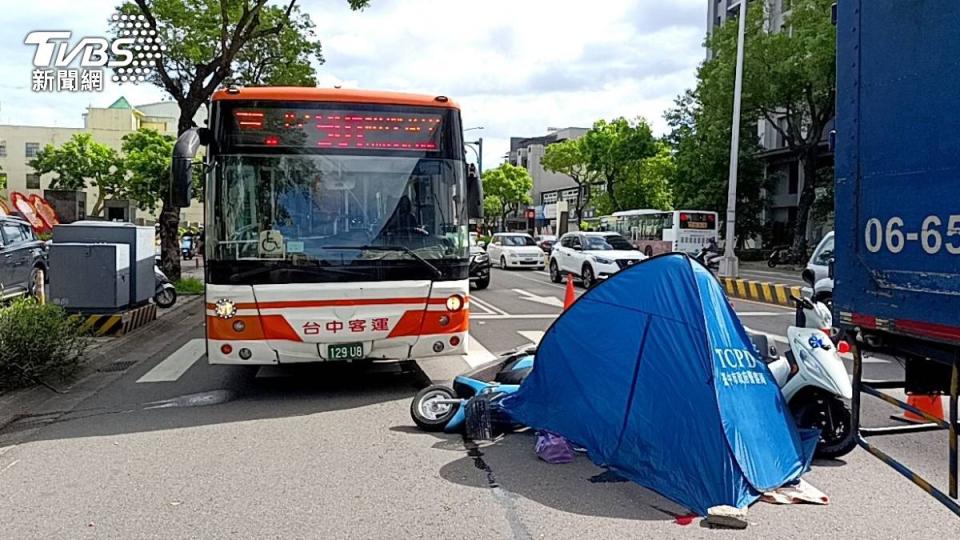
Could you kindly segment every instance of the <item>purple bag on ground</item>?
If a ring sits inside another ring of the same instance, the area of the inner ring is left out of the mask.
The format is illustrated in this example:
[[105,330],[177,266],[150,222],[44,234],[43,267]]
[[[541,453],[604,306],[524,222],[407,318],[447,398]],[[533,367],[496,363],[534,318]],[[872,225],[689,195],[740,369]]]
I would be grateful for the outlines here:
[[572,462],[574,457],[574,450],[568,440],[557,434],[546,431],[542,431],[538,433],[535,445],[535,453],[541,459],[551,464],[563,464]]

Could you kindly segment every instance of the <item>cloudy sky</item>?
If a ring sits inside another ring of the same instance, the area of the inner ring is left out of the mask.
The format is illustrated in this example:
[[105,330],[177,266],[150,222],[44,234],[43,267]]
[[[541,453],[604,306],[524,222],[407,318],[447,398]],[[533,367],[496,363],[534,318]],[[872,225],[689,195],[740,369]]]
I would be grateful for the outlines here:
[[[679,93],[693,84],[695,67],[704,57],[702,42],[706,21],[707,0],[372,0],[372,6],[363,12],[350,12],[344,0],[299,0],[315,22],[327,62],[319,68],[321,85],[386,89],[450,95],[462,104],[465,127],[484,126],[483,132],[470,132],[484,137],[487,166],[497,163],[508,148],[509,136],[542,136],[548,127],[588,126],[597,118],[644,116],[659,133],[666,129],[661,115]],[[15,124],[81,126],[81,114],[87,106],[106,106],[122,94],[135,104],[165,99],[164,92],[152,86],[108,83],[104,92],[75,94],[32,93],[29,86],[34,47],[22,44],[26,33],[35,30],[71,30],[76,36],[103,35],[117,0],[39,0],[17,3],[17,9],[0,9],[0,123]]]

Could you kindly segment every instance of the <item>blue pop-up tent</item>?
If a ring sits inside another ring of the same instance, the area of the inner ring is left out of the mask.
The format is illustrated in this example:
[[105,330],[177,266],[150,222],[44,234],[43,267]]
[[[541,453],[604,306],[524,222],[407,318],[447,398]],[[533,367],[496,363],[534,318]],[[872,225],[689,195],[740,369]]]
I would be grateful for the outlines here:
[[620,272],[583,295],[556,320],[541,340],[533,369],[516,394],[504,400],[504,406],[513,419],[531,427],[558,433],[586,448],[591,459],[703,516],[711,506],[726,505],[742,508],[755,501],[764,490],[776,488],[799,477],[809,466],[817,439],[814,433],[800,437],[776,382],[757,354],[715,277],[700,264],[679,253],[653,258]]

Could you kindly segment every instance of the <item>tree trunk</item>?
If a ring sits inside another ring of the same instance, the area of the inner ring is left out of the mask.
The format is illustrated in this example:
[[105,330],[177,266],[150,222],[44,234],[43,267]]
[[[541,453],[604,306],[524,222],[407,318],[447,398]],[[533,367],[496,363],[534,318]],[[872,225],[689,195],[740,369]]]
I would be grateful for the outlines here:
[[172,206],[166,197],[163,201],[161,213],[159,217],[161,244],[161,262],[163,272],[171,281],[175,282],[181,279],[180,250],[178,230],[179,226],[179,209]]
[[93,207],[90,214],[92,216],[99,217],[102,212],[104,203],[104,196],[102,192],[98,192],[97,198]]
[[606,180],[607,190],[608,196],[610,200],[612,208],[616,211],[621,210],[619,203],[615,195],[615,176],[608,175]]
[[815,146],[801,155],[801,162],[804,173],[804,181],[797,208],[797,217],[794,232],[793,246],[794,252],[800,254],[801,258],[806,255],[807,243],[806,231],[810,211],[815,201],[816,194],[817,151]]

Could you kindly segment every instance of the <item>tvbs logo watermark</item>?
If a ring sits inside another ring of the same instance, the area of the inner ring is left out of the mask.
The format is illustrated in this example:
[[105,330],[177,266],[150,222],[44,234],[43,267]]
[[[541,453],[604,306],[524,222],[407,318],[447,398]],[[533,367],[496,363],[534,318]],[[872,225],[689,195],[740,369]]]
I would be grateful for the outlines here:
[[36,47],[34,55],[31,88],[34,92],[82,92],[103,91],[105,67],[113,70],[112,81],[122,83],[144,82],[152,73],[155,67],[161,60],[165,46],[159,42],[156,29],[143,15],[113,14],[112,21],[118,37],[112,39],[96,36],[84,37],[71,46],[72,31],[33,31],[25,37],[24,43]]

